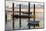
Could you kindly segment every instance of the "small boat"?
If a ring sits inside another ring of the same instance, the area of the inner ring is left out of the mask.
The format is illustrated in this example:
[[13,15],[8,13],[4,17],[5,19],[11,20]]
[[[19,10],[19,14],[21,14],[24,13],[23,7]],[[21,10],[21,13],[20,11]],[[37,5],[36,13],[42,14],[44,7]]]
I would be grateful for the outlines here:
[[28,26],[33,26],[36,25],[34,26],[39,26],[39,21],[30,21],[30,23],[28,23]]

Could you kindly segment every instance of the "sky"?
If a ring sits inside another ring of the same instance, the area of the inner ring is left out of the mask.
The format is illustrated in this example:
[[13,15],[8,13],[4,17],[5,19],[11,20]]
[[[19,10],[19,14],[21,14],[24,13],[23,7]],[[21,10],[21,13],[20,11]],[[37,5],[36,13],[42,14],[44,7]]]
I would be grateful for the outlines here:
[[[18,8],[19,6],[20,3],[22,6],[22,8],[27,8],[28,6],[28,2],[14,2],[14,7]],[[34,2],[30,3],[30,6],[32,9],[33,5],[34,4],[36,5],[36,8],[40,7],[38,8],[43,8],[43,5],[45,4],[41,3],[33,3]],[[12,1],[6,1],[6,8],[11,8],[12,6]]]
[[5,0],[8,1],[32,1],[30,2],[34,1],[39,2],[44,2],[44,0]]

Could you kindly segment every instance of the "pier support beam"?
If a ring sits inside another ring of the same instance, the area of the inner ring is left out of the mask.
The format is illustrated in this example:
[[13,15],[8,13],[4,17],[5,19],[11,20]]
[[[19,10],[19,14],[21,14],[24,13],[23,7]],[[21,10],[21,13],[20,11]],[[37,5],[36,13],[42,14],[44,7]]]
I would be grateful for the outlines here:
[[19,16],[20,14],[19,22],[19,26],[21,29],[21,3],[19,6]]
[[28,4],[28,16],[29,16],[28,20],[29,26],[28,24],[30,30],[30,1]]
[[[34,5],[34,21],[35,23],[35,3]],[[34,23],[34,28],[35,28],[35,24]]]
[[12,8],[13,12],[13,30],[14,30],[14,2],[12,6],[13,6]]
[[7,24],[7,11],[5,11],[5,24]]

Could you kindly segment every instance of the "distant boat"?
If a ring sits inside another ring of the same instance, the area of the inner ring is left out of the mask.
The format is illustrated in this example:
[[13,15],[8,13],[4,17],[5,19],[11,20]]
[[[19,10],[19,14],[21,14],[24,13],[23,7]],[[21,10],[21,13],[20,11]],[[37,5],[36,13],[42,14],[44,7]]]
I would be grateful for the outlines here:
[[14,18],[21,18],[19,17],[24,18],[30,18],[28,17],[33,18],[31,16],[25,15],[14,15]]

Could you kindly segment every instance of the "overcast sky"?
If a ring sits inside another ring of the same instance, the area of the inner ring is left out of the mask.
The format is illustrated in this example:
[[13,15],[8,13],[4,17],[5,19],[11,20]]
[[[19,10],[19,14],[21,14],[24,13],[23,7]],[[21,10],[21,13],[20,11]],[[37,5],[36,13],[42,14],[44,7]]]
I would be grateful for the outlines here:
[[[28,2],[14,2],[14,5],[17,9],[20,3],[22,6],[22,8],[27,8],[28,6]],[[30,4],[31,9],[33,6],[33,4],[35,4],[37,8],[38,7],[42,8],[43,7],[43,3],[31,3]],[[12,7],[12,1],[6,1],[6,7]]]
[[44,2],[44,0],[5,0],[8,1],[33,1],[40,2]]

